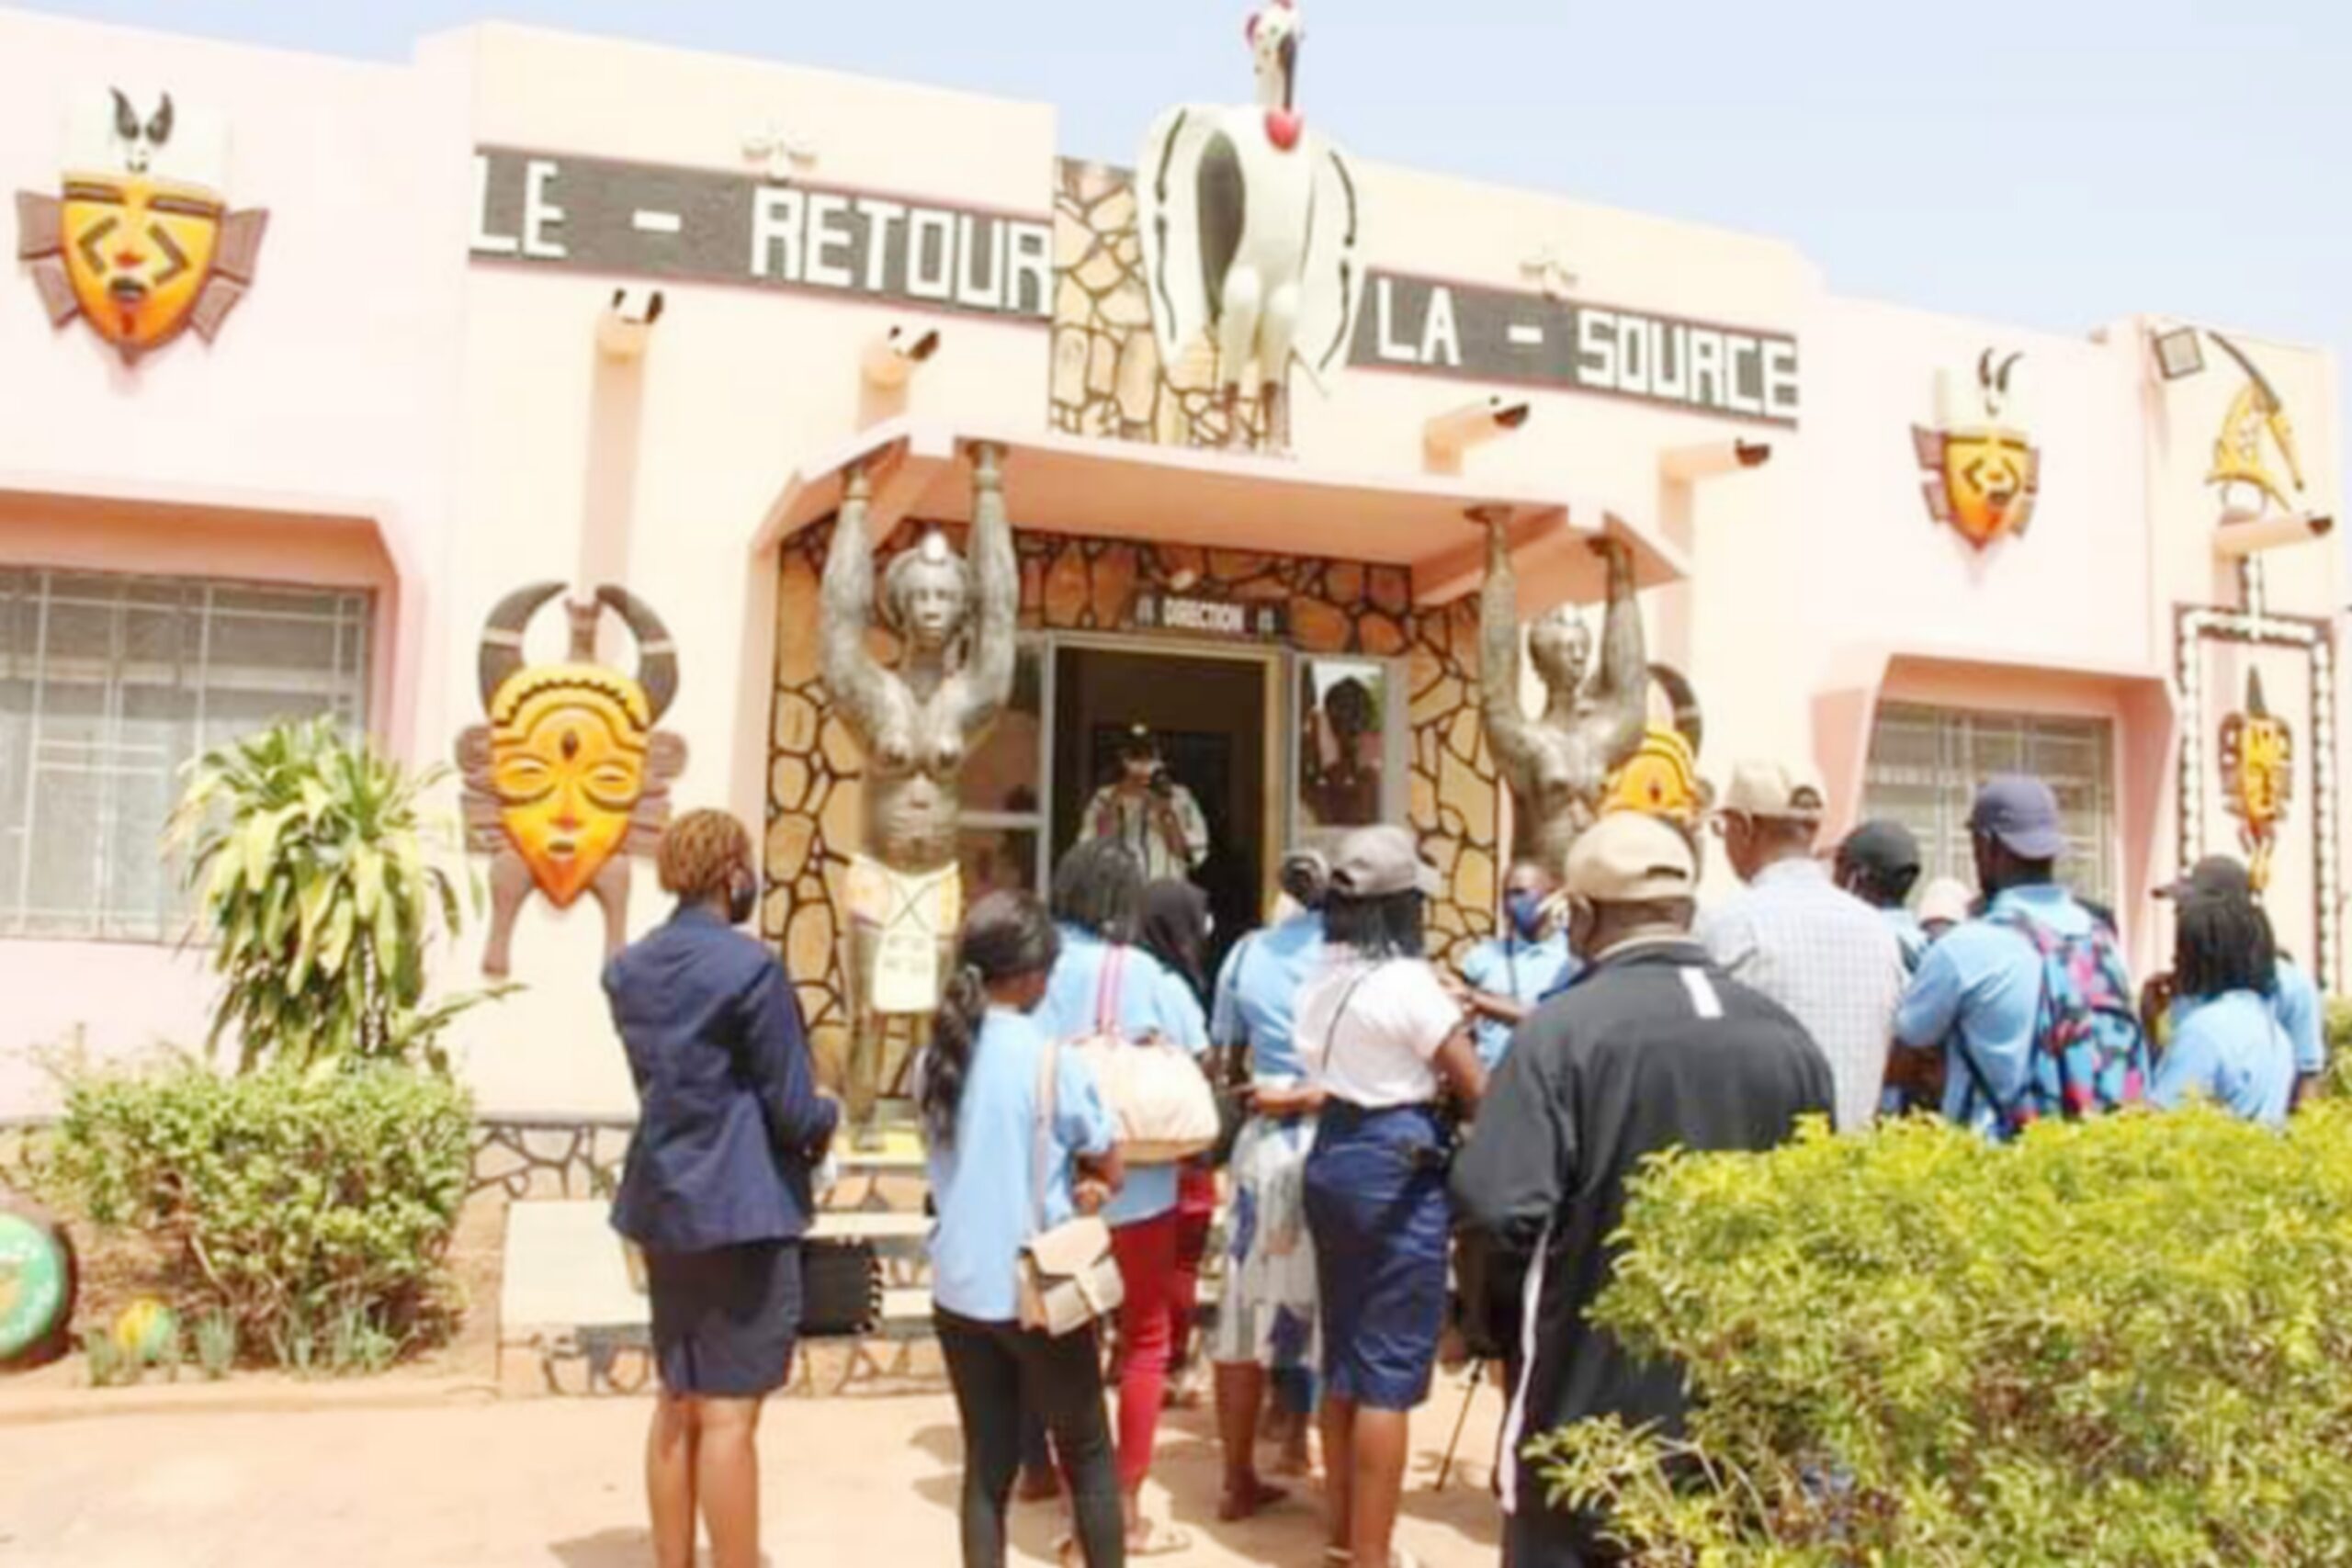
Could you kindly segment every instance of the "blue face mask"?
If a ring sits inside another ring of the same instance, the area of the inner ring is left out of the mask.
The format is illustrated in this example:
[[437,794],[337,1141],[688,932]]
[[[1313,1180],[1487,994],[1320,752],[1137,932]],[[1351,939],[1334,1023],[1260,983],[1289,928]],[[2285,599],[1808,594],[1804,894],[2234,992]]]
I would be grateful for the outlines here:
[[1521,940],[1529,942],[1541,941],[1548,922],[1543,897],[1528,890],[1510,893],[1506,900],[1506,910],[1512,927]]

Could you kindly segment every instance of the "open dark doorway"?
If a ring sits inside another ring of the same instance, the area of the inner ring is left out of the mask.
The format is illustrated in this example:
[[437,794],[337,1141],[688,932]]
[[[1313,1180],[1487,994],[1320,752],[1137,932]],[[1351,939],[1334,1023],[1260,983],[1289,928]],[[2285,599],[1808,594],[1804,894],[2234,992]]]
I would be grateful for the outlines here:
[[1117,773],[1119,740],[1135,723],[1148,725],[1158,738],[1168,772],[1197,797],[1209,829],[1211,852],[1193,878],[1208,896],[1217,929],[1211,953],[1219,959],[1230,942],[1258,923],[1262,886],[1262,855],[1270,820],[1266,790],[1268,734],[1266,665],[1257,660],[1063,647],[1056,651],[1053,840],[1057,854],[1077,840],[1088,800]]

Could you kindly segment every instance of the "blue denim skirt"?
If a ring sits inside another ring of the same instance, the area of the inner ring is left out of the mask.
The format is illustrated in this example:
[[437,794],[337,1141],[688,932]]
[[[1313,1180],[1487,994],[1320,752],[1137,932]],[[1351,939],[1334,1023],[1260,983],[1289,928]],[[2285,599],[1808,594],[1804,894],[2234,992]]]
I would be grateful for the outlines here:
[[1429,1392],[1446,1305],[1449,1222],[1444,1134],[1434,1108],[1423,1104],[1370,1111],[1335,1101],[1325,1107],[1305,1171],[1306,1209],[1317,1264],[1324,1369],[1330,1394],[1374,1409],[1409,1410],[1424,1401]]

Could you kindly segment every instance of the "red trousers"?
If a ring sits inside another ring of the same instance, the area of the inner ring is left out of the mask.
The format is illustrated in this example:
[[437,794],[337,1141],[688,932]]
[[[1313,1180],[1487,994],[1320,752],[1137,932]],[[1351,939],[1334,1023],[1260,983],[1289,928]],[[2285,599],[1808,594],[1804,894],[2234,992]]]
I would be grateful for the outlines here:
[[1177,1317],[1177,1267],[1180,1213],[1174,1211],[1113,1229],[1114,1250],[1125,1294],[1120,1315],[1122,1364],[1119,1382],[1118,1464],[1122,1487],[1130,1492],[1140,1486],[1149,1470],[1168,1374]]
[[1180,1168],[1177,1252],[1175,1269],[1171,1363],[1180,1370],[1190,1364],[1187,1350],[1198,1307],[1200,1276],[1217,1203],[1217,1179],[1215,1170],[1205,1165],[1188,1163]]

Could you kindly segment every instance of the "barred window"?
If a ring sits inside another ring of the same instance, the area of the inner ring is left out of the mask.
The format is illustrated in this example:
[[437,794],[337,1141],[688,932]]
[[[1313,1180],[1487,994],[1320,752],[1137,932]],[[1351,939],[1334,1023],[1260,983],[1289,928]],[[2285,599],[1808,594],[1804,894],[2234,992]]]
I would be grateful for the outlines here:
[[233,582],[0,567],[0,936],[176,941],[192,904],[176,865],[165,864],[158,841],[189,761],[204,750],[281,719],[333,715],[355,726],[366,723],[371,601],[365,592],[269,587]]
[[1890,703],[1881,706],[1871,736],[1865,784],[1864,816],[1896,819],[1911,829],[1920,842],[1923,863],[1922,881],[1947,874],[1973,886],[1974,877],[1967,819],[1975,791],[1990,775],[2018,772],[2041,777],[2056,796],[2068,842],[2058,869],[2062,879],[2081,897],[2111,905],[2114,882],[2116,825],[2113,725],[2107,719],[2026,716]]

